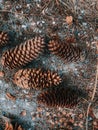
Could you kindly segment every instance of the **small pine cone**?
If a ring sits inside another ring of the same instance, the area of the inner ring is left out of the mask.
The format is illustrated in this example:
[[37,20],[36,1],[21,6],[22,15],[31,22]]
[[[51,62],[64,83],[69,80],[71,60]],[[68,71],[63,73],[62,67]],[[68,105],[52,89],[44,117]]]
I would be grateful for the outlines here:
[[7,43],[9,39],[9,37],[7,33],[5,32],[0,31],[0,46],[2,46],[6,44],[7,44]]
[[23,44],[21,44],[12,49],[9,50],[3,53],[2,57],[1,62],[3,66],[11,68],[11,69],[16,68],[20,68],[20,67],[25,65],[26,64],[30,62],[34,59],[36,59],[43,50],[44,46],[45,46],[44,41],[44,39],[40,37],[36,37],[27,41]]
[[50,50],[52,54],[56,55],[65,61],[66,63],[75,62],[79,60],[82,61],[80,60],[84,60],[84,54],[79,47],[76,47],[72,45],[64,43],[65,42],[61,43],[59,41],[55,40],[51,40],[48,45],[49,49]]
[[0,130],[24,130],[21,126],[16,123],[15,124],[15,125],[12,124],[10,119],[5,117],[4,119],[2,118],[0,118]]
[[62,107],[71,108],[75,106],[76,106],[79,101],[81,93],[80,92],[80,91],[73,88],[70,88],[66,87],[68,88],[64,87],[66,88],[58,87],[60,88],[56,89],[45,91],[40,94],[39,94],[37,98],[38,102],[39,103],[43,104],[49,107]]
[[18,127],[17,122],[14,127],[11,123],[7,122],[6,121],[5,129],[3,130],[23,130],[23,128],[19,125]]
[[41,89],[45,88],[50,87],[53,85],[58,85],[61,81],[61,79],[59,75],[55,72],[51,72],[50,70],[36,69],[23,69],[19,70],[19,71],[15,73],[13,81],[16,85],[21,87],[22,88],[28,88]]

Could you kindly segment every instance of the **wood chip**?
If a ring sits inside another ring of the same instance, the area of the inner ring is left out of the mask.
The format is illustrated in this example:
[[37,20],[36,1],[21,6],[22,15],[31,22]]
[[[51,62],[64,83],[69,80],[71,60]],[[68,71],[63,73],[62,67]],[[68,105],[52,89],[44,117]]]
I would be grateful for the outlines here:
[[9,93],[6,93],[6,98],[10,100],[16,100],[16,97],[13,95]]

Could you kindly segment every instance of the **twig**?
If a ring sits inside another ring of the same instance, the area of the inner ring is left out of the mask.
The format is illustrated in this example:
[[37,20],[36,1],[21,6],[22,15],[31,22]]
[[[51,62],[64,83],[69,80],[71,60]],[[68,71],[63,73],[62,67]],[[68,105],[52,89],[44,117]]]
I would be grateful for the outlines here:
[[[92,96],[89,104],[87,109],[86,122],[86,130],[88,130],[88,119],[89,111],[93,101],[96,91],[97,85],[98,73],[98,59],[97,59],[96,72],[95,83]],[[98,54],[98,40],[96,43],[97,51]]]
[[59,5],[59,1],[57,0],[56,0],[56,4]]
[[41,11],[40,14],[44,11],[42,10],[45,10],[49,5],[52,1],[53,0],[51,0],[45,5],[44,6]]
[[[10,13],[15,14],[17,12],[13,12],[8,10],[0,10],[0,13],[5,12],[6,13]],[[20,14],[19,12],[18,14]]]
[[[4,13],[2,12],[6,13],[10,13],[14,15],[17,14],[19,16],[25,16],[23,17],[28,16],[28,14],[22,13],[14,12],[7,10],[0,10],[0,13]],[[37,14],[29,14],[29,16],[35,16],[33,15],[37,16]]]
[[5,13],[10,13],[15,15],[16,14],[26,16],[28,14],[17,13],[19,12],[14,12],[7,10],[0,10],[0,13],[4,12]]

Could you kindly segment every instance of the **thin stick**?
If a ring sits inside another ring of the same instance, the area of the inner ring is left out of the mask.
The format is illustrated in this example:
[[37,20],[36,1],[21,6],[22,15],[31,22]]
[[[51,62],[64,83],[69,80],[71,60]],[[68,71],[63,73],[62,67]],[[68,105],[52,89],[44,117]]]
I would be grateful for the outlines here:
[[0,13],[4,12],[5,13],[17,14],[18,15],[27,16],[27,14],[17,13],[19,12],[14,12],[7,10],[0,10]]
[[[87,109],[86,122],[86,130],[88,130],[88,119],[89,111],[93,101],[96,91],[97,85],[98,73],[98,59],[97,59],[96,72],[95,83],[94,87],[93,92],[90,103],[89,104]],[[98,40],[96,43],[97,51],[98,54]]]

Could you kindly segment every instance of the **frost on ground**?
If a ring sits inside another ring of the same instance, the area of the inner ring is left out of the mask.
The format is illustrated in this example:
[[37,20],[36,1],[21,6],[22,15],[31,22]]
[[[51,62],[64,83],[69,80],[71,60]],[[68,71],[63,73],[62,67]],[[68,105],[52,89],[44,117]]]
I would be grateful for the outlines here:
[[[95,76],[97,60],[96,55],[96,46],[95,44],[98,39],[98,1],[96,0],[65,0],[20,0],[16,1],[10,0],[0,0],[0,31],[6,31],[9,35],[10,39],[8,44],[4,47],[0,47],[0,59],[2,54],[5,50],[9,49],[37,35],[43,36],[45,39],[46,47],[45,52],[36,59],[23,68],[33,67],[37,68],[42,66],[43,68],[57,71],[63,78],[65,82],[64,86],[76,86],[84,90],[88,95],[87,99],[82,99],[82,103],[80,102],[75,109],[57,108],[48,108],[37,103],[36,98],[40,91],[34,90],[29,90],[21,89],[17,86],[12,83],[12,77],[16,70],[11,71],[5,68],[0,65],[0,71],[4,71],[5,75],[0,77],[0,118],[8,117],[12,122],[16,122],[22,125],[25,130],[43,130],[54,129],[79,130],[86,130],[86,120],[87,108],[91,98],[95,82]],[[50,54],[48,48],[47,50],[47,45],[49,40],[56,37],[56,38],[60,38],[63,42],[67,40],[69,44],[71,39],[72,44],[80,46],[86,53],[86,59],[82,62],[66,64],[60,59],[55,56]],[[88,121],[87,123],[89,130],[97,130],[98,128],[98,86],[96,92],[96,93],[91,107],[89,111]],[[0,119],[0,124],[2,122]]]

